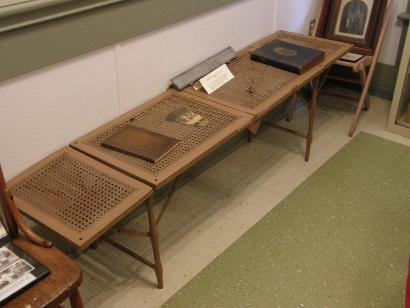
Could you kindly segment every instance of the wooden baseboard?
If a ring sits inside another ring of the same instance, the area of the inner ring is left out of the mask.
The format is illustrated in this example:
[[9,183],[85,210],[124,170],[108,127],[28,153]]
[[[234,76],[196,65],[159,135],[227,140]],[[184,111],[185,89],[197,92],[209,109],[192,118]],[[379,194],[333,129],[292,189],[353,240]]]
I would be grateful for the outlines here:
[[[394,92],[394,89],[397,77],[398,71],[396,66],[380,63],[378,63],[376,69],[371,86],[369,91],[370,95],[377,96],[387,100],[392,100]],[[348,79],[349,78],[354,78],[358,79],[357,75],[353,74],[351,69],[347,69],[343,67],[333,67],[332,70],[332,74]],[[337,84],[343,86],[360,91],[361,90],[360,86],[342,81],[331,81]]]
[[410,101],[407,108],[407,112],[405,118],[405,122],[410,124]]

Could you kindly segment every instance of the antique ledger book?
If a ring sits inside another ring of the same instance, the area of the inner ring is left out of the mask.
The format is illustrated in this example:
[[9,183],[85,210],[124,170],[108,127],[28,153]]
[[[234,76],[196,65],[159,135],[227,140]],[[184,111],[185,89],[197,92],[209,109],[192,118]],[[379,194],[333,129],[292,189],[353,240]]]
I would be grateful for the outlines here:
[[303,74],[319,63],[324,60],[324,52],[320,50],[305,47],[280,40],[275,40],[258,49],[251,54],[251,59],[256,61],[298,74]]

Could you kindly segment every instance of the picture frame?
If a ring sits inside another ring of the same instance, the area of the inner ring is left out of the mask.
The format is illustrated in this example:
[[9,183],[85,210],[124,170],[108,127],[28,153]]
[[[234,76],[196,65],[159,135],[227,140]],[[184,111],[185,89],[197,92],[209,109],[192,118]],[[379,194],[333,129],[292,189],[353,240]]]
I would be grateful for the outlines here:
[[387,0],[324,0],[318,23],[316,35],[328,39],[350,43],[354,45],[352,52],[365,55],[373,55],[376,43],[379,36],[382,24],[381,21],[386,10]]

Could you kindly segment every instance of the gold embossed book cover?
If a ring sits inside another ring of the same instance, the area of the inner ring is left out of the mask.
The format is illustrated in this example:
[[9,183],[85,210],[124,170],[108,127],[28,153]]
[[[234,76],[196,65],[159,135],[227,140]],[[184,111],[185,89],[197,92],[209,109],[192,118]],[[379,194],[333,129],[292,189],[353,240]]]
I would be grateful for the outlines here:
[[251,59],[256,61],[298,74],[303,74],[319,63],[324,60],[324,52],[320,50],[309,48],[295,44],[280,40],[275,40],[258,49],[251,54]]

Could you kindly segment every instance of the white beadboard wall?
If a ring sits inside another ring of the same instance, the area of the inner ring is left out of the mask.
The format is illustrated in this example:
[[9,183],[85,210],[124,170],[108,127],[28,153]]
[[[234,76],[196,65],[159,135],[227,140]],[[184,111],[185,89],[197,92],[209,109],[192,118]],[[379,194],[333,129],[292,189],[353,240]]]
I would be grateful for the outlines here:
[[118,100],[114,52],[111,47],[88,55],[9,80],[0,84],[0,160],[7,179],[13,176],[42,158],[65,145],[75,138],[113,118],[118,114]]
[[278,29],[302,33],[307,34],[309,30],[309,27],[311,20],[315,19],[320,6],[321,0],[277,0],[276,10],[277,14],[275,20],[275,28]]
[[[227,46],[232,46],[238,50],[261,37],[280,29],[306,33],[310,20],[316,16],[320,0],[243,0],[222,8],[177,24],[151,32],[103,49],[51,66],[0,83],[0,160],[8,180],[47,155],[69,143],[76,138],[108,121],[165,90],[168,86],[170,78]],[[407,0],[394,0],[394,10],[380,62],[394,65],[402,26],[396,19],[396,15],[406,9]]]
[[115,48],[118,62],[120,103],[122,112],[126,111],[163,91],[168,87],[171,78],[198,63],[204,60],[226,47],[231,46],[236,50],[242,49],[257,39],[264,37],[273,31],[274,9],[274,1],[268,0],[246,0],[220,9],[190,20],[117,44]]
[[270,0],[243,0],[222,8],[177,24],[149,33],[104,49],[26,74],[0,83],[0,160],[7,179],[11,178],[54,151],[68,144],[74,139],[95,128],[165,90],[168,86],[170,78],[229,45],[239,49],[272,32],[274,27],[275,2]]

